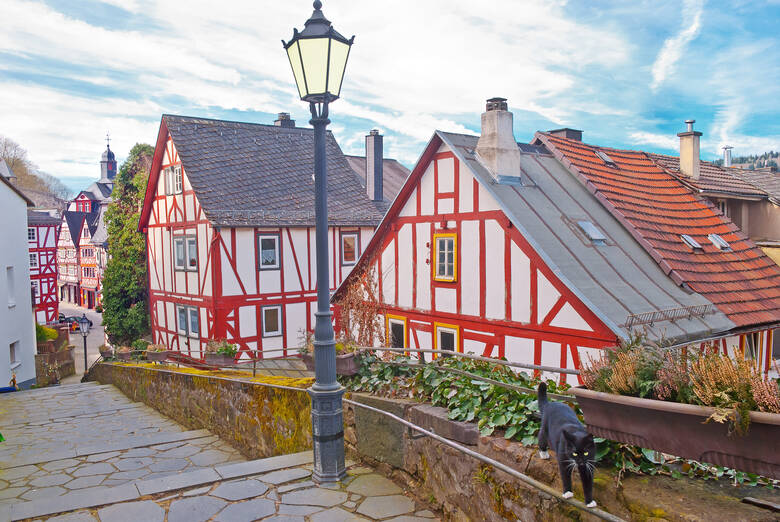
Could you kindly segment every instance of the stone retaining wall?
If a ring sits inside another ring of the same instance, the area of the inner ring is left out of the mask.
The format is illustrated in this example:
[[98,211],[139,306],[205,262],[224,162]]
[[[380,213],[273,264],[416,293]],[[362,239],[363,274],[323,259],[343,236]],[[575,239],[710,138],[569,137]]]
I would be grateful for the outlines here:
[[39,387],[47,386],[52,383],[54,379],[47,373],[45,365],[57,367],[60,379],[75,374],[74,346],[68,346],[58,351],[35,354],[36,385]]
[[300,452],[312,448],[310,399],[307,393],[277,388],[257,383],[158,369],[101,362],[90,371],[90,380],[116,385],[125,395],[137,401],[141,401],[191,429],[208,429],[232,445],[248,458],[253,459]]

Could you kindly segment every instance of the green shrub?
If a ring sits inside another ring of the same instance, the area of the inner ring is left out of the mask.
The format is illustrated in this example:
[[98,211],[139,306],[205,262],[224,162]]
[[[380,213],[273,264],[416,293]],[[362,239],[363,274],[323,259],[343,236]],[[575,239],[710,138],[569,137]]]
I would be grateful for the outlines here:
[[136,339],[136,340],[132,342],[132,347],[133,351],[146,351],[149,344],[152,344],[147,341],[143,339]]
[[50,340],[54,340],[57,338],[58,334],[55,329],[40,325],[36,323],[36,340],[39,344]]

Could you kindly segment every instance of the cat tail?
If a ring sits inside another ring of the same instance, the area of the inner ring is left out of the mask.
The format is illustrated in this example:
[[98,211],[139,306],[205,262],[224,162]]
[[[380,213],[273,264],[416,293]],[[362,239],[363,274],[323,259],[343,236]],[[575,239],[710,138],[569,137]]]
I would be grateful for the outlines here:
[[540,382],[537,392],[538,401],[539,409],[540,413],[543,413],[544,407],[547,403],[547,384],[544,382]]

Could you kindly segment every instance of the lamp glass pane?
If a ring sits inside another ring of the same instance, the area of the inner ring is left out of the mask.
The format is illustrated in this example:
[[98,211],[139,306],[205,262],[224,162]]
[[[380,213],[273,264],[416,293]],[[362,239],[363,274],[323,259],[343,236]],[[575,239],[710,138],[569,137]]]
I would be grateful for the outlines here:
[[326,80],[328,60],[328,43],[330,39],[326,37],[320,38],[312,38],[302,39],[297,42],[300,47],[303,67],[305,72],[308,91],[308,95],[317,94],[324,94],[326,91]]
[[328,80],[328,92],[336,96],[340,96],[340,90],[348,56],[350,47],[348,44],[332,39],[331,38],[330,61],[330,74]]
[[303,98],[307,95],[306,87],[299,51],[298,40],[288,47],[287,52],[299,92],[299,96]]

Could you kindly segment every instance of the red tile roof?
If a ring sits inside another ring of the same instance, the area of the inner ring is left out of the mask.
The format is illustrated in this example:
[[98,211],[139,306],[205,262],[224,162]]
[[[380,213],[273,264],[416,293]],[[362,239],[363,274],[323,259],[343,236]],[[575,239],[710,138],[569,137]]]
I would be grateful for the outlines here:
[[700,161],[700,179],[693,179],[686,175],[681,173],[679,169],[679,157],[652,153],[646,154],[659,166],[678,178],[684,183],[689,185],[706,193],[710,193],[714,195],[721,194],[725,197],[733,196],[753,198],[767,198],[767,193],[737,176],[731,171],[740,169],[730,169],[716,165],[710,162]]
[[[671,174],[660,167],[644,152],[599,147],[538,132],[535,136],[567,167],[583,181],[586,185],[625,226],[667,273],[679,284],[687,284],[692,290],[705,296],[741,328],[780,321],[780,268],[707,200],[697,195]],[[706,236],[714,232],[730,243],[731,251],[719,251]],[[694,252],[680,239],[682,234],[689,234],[704,248],[699,252]],[[615,162],[611,166],[596,155],[596,150],[605,153]]]

